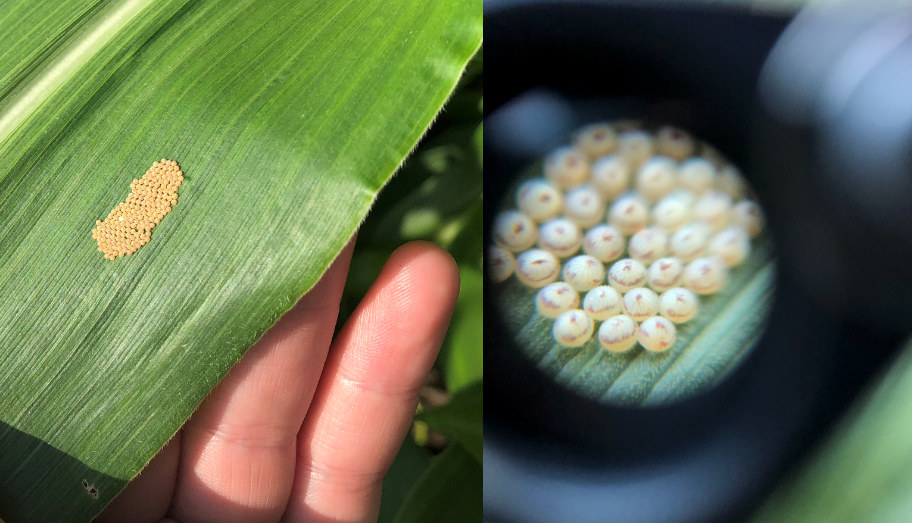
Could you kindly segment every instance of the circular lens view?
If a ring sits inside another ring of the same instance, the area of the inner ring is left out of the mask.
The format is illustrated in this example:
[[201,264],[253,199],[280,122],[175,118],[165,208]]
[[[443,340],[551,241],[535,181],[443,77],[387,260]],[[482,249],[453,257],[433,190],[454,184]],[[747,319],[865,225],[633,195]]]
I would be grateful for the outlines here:
[[772,299],[774,271],[771,241],[765,233],[763,211],[740,171],[711,146],[674,127],[648,129],[630,122],[596,123],[578,130],[566,146],[558,147],[519,176],[493,223],[486,261],[501,315],[525,354],[559,383],[584,396],[610,403],[643,406],[667,404],[705,391],[723,379],[741,361],[760,337]]

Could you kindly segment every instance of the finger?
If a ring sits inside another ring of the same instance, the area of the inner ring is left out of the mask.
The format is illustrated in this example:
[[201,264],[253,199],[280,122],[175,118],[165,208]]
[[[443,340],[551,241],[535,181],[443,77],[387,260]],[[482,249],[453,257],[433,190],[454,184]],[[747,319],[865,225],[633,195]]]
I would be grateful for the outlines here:
[[94,521],[98,523],[150,523],[158,521],[166,515],[171,504],[176,480],[180,453],[181,432],[178,432],[150,462],[104,510]]
[[181,466],[170,516],[183,523],[275,522],[281,517],[289,495],[294,475],[295,440],[319,379],[333,334],[354,240],[352,240],[316,285],[256,343],[215,389],[184,427]]
[[453,258],[440,248],[426,242],[412,242],[394,252],[375,283],[334,342],[320,385],[299,437],[296,476],[288,510],[283,519],[286,523],[357,522],[376,521],[382,480],[407,432],[416,407],[418,392],[438,352],[458,295],[459,275]]

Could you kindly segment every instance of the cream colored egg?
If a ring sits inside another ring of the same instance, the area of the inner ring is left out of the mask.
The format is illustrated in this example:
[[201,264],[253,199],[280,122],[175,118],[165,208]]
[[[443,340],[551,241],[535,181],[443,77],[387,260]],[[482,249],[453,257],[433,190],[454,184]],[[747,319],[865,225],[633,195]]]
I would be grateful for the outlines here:
[[732,200],[728,194],[718,191],[709,191],[700,197],[694,205],[692,212],[695,220],[701,221],[709,226],[712,231],[719,231],[729,226],[731,219]]
[[598,333],[598,338],[602,347],[610,352],[615,353],[625,352],[631,348],[636,344],[638,327],[637,323],[632,319],[623,315],[617,315],[607,319],[600,327]]
[[576,148],[586,154],[590,159],[594,159],[605,156],[612,153],[617,149],[618,143],[618,139],[617,134],[611,126],[605,123],[595,123],[581,128],[574,136],[573,143]]
[[622,296],[613,287],[602,285],[591,289],[585,296],[583,300],[583,308],[595,321],[603,321],[611,317],[623,312]]
[[762,231],[765,225],[765,217],[760,205],[753,201],[749,200],[743,200],[733,206],[731,215],[733,225],[741,228],[752,238],[756,238]]
[[524,182],[517,191],[517,204],[522,212],[536,222],[543,222],[557,217],[563,211],[564,199],[562,192],[543,179],[538,178]]
[[586,292],[600,285],[605,279],[605,269],[603,263],[593,257],[586,255],[581,255],[571,258],[565,265],[563,271],[563,279],[576,290]]
[[632,236],[628,244],[628,252],[630,257],[646,265],[649,265],[659,259],[666,256],[668,239],[666,235],[656,228],[647,228],[639,231]]
[[644,288],[636,288],[625,294],[623,298],[624,313],[639,323],[657,314],[659,309],[659,297],[654,291]]
[[580,229],[575,223],[563,218],[558,218],[544,223],[539,226],[539,245],[541,248],[549,251],[561,258],[565,258],[576,254],[580,249],[582,242],[582,234]]
[[537,312],[543,316],[549,318],[556,318],[565,312],[579,308],[579,293],[569,285],[563,282],[556,282],[547,285],[539,290],[535,299],[535,304]]
[[698,294],[712,294],[717,292],[723,288],[727,282],[728,278],[728,268],[720,258],[712,256],[697,259],[689,263],[685,268],[684,281],[688,288]]
[[585,234],[582,247],[585,253],[603,262],[610,262],[619,258],[624,251],[626,245],[624,235],[609,225],[602,224],[592,228]]
[[699,306],[699,300],[696,294],[689,290],[684,288],[674,288],[665,292],[660,296],[659,313],[665,318],[675,323],[681,323],[689,321],[697,314]]
[[681,161],[689,157],[694,153],[695,145],[694,139],[689,133],[677,128],[667,126],[660,129],[657,133],[655,139],[655,145],[656,153],[662,155],[666,156],[678,161]]
[[615,155],[601,158],[595,161],[592,166],[592,185],[606,201],[613,201],[629,190],[630,183],[631,171],[629,164],[622,157]]
[[686,160],[681,164],[678,172],[679,176],[678,180],[681,188],[687,189],[699,195],[701,195],[712,189],[716,175],[716,170],[712,163],[706,159],[697,157]]
[[538,230],[535,224],[529,217],[518,211],[506,211],[498,214],[494,221],[492,233],[492,237],[495,242],[502,247],[513,252],[518,252],[526,250],[533,245],[538,238]]
[[516,258],[516,277],[524,284],[533,288],[539,288],[556,281],[560,274],[561,268],[560,262],[555,255],[547,251],[539,249],[531,249],[520,254]]
[[552,328],[552,333],[555,340],[561,345],[567,347],[577,347],[583,345],[592,337],[594,330],[594,322],[584,311],[578,309],[565,312],[558,317],[555,321]]
[[671,159],[664,156],[653,156],[640,167],[636,175],[635,187],[637,191],[646,201],[655,202],[659,200],[676,188],[677,184],[677,164]]
[[691,209],[699,197],[696,193],[688,189],[682,188],[677,188],[666,196],[663,200],[675,200],[680,202],[687,206],[688,209]]
[[622,293],[626,293],[635,288],[642,287],[646,280],[647,271],[643,264],[633,259],[628,258],[619,261],[612,265],[608,273],[607,279],[610,286]]
[[664,292],[679,285],[682,281],[684,270],[684,265],[678,258],[672,257],[668,257],[657,260],[648,267],[647,274],[647,285],[658,292]]
[[679,199],[666,196],[653,208],[652,212],[653,222],[656,227],[669,234],[678,230],[691,221],[691,214],[690,207],[685,203]]
[[621,133],[619,137],[618,154],[626,160],[633,170],[637,169],[653,155],[654,147],[652,136],[648,132],[640,130],[632,130]]
[[590,176],[590,163],[583,153],[571,147],[560,147],[549,154],[545,159],[544,172],[547,179],[562,189],[566,190],[579,186],[588,180]]
[[516,261],[513,254],[509,251],[497,245],[490,245],[487,250],[487,260],[488,274],[491,280],[496,283],[502,282],[508,279],[513,273],[516,267]]
[[593,188],[587,185],[583,185],[566,193],[564,201],[564,216],[578,225],[582,228],[589,228],[601,222],[605,212],[605,203],[599,193]]
[[735,201],[739,201],[745,198],[749,190],[749,187],[746,180],[738,169],[732,165],[728,164],[720,170],[714,184],[717,190],[727,194]]
[[608,213],[608,220],[610,225],[626,236],[630,236],[642,229],[646,227],[649,219],[649,210],[645,203],[636,197],[631,195],[622,197],[612,204]]
[[702,224],[692,224],[684,227],[675,232],[669,239],[668,248],[670,254],[684,262],[689,262],[705,254],[708,248],[709,232],[708,228]]
[[651,352],[663,352],[669,349],[674,343],[676,339],[676,329],[673,323],[665,318],[659,316],[655,316],[642,322],[637,331],[637,339],[642,346],[647,350]]
[[733,267],[741,264],[750,252],[751,245],[749,237],[745,231],[738,227],[731,227],[718,233],[711,238],[709,245],[709,253],[722,259],[728,267]]

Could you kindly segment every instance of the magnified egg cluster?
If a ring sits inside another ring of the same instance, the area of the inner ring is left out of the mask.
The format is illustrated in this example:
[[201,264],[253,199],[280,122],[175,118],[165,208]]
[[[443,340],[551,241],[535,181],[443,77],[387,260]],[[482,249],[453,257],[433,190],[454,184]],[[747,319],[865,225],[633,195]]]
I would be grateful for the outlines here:
[[524,180],[515,191],[515,203],[496,216],[487,253],[488,274],[494,282],[504,282],[513,277],[529,288],[538,289],[534,296],[535,313],[552,322],[551,337],[562,347],[580,347],[595,336],[607,354],[627,353],[638,345],[650,353],[666,352],[675,345],[678,325],[700,318],[701,301],[725,289],[731,276],[749,258],[755,240],[763,233],[764,215],[742,174],[716,151],[679,128],[665,127],[652,131],[641,128],[600,123],[584,127],[575,134],[570,145],[557,148],[545,157],[539,176]]

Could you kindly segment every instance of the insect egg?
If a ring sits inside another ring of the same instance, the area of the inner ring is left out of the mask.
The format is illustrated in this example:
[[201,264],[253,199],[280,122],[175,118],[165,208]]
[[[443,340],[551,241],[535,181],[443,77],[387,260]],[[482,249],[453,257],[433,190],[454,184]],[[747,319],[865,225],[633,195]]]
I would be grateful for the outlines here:
[[693,154],[694,146],[694,140],[689,134],[679,129],[667,126],[660,129],[656,135],[655,146],[657,154],[666,156],[678,161],[684,160]]
[[644,348],[651,352],[663,352],[672,346],[676,338],[676,329],[673,323],[662,317],[655,316],[646,320],[640,324],[637,333],[637,339]]
[[684,279],[687,287],[698,294],[711,294],[717,292],[723,288],[727,281],[728,277],[728,269],[720,258],[713,256],[698,259],[691,262],[685,267]]
[[550,318],[556,318],[565,312],[575,309],[579,306],[579,296],[578,292],[565,282],[556,282],[547,285],[538,292],[535,300],[536,310],[543,316]]
[[669,158],[662,156],[654,156],[642,165],[637,173],[636,182],[636,191],[647,200],[653,202],[659,200],[673,190],[677,184],[677,168],[675,162]]
[[620,257],[625,248],[625,238],[620,232],[610,226],[602,224],[590,229],[585,235],[582,246],[585,253],[603,262],[609,262],[615,260]]
[[577,347],[586,343],[592,336],[594,329],[594,322],[584,311],[578,309],[565,312],[558,317],[555,321],[552,328],[552,333],[555,340],[561,345],[567,347]]
[[627,315],[636,321],[640,322],[656,315],[659,309],[659,298],[657,294],[651,290],[644,288],[636,288],[625,294],[623,298],[624,310]]
[[550,252],[538,249],[531,249],[520,254],[516,258],[516,277],[524,284],[533,288],[539,288],[555,281],[558,277],[560,273],[560,261]]
[[605,269],[601,262],[591,256],[585,255],[581,255],[570,259],[566,264],[563,270],[563,280],[578,291],[588,291],[602,283],[605,278]]
[[628,190],[630,179],[630,167],[622,157],[614,155],[615,156],[607,156],[595,161],[592,167],[592,184],[599,192],[606,201],[614,201],[625,192]]
[[603,348],[611,352],[616,353],[625,352],[634,346],[637,341],[637,335],[638,325],[629,317],[622,315],[617,315],[607,319],[601,326],[598,333],[599,342]]
[[493,282],[498,283],[507,280],[513,273],[516,267],[516,260],[511,252],[496,245],[491,245],[487,251],[487,263],[489,276]]
[[706,252],[709,236],[709,232],[706,226],[699,224],[691,224],[680,229],[671,236],[668,243],[668,247],[670,254],[684,262],[689,262],[701,256]]
[[683,275],[684,267],[682,263],[679,259],[672,257],[668,257],[657,260],[649,266],[647,274],[647,285],[658,292],[663,292],[678,285]]
[[715,177],[715,169],[711,162],[703,158],[692,158],[683,162],[679,169],[679,182],[681,187],[692,191],[697,194],[702,194],[711,189],[713,185]]
[[590,165],[584,154],[570,147],[560,147],[548,155],[544,165],[544,171],[547,178],[559,187],[566,190],[573,188],[585,182],[590,177]]
[[582,243],[582,236],[579,227],[571,221],[562,218],[558,218],[542,224],[539,230],[539,246],[561,258],[569,257],[579,251]]
[[741,228],[752,238],[756,238],[762,231],[765,223],[765,219],[761,208],[756,202],[749,200],[744,200],[734,205],[731,213],[733,225]]
[[750,240],[746,232],[740,228],[736,227],[731,227],[718,233],[710,240],[709,247],[709,253],[720,257],[729,268],[741,264],[750,251]]
[[699,303],[698,297],[692,291],[682,288],[673,288],[664,293],[660,296],[659,313],[665,318],[676,323],[682,323],[688,321],[694,317],[698,311]]
[[583,308],[594,320],[603,321],[611,317],[623,312],[622,296],[616,290],[609,286],[602,285],[594,288],[587,293],[583,300]]
[[653,208],[652,213],[654,222],[657,227],[668,233],[673,233],[685,225],[690,221],[691,213],[689,206],[681,200],[674,197],[666,196]]
[[709,191],[702,196],[695,204],[693,208],[693,215],[695,219],[702,221],[715,231],[721,230],[729,225],[731,218],[732,201],[730,195],[717,191]]
[[637,287],[642,287],[646,277],[646,268],[639,262],[630,258],[617,261],[611,268],[608,273],[608,281],[609,285],[621,293],[625,293]]
[[564,212],[565,217],[583,228],[592,227],[601,221],[605,211],[605,205],[599,193],[589,186],[584,185],[568,192],[565,197]]
[[533,245],[538,237],[538,230],[534,222],[527,216],[522,213],[515,211],[503,211],[495,219],[493,226],[492,237],[496,243],[509,250],[515,252],[519,252],[527,249]]
[[698,198],[697,194],[691,190],[684,188],[678,188],[669,193],[663,200],[674,200],[683,203],[690,210],[696,202]]
[[641,230],[633,235],[630,239],[628,246],[628,254],[634,259],[646,265],[650,264],[666,255],[668,239],[665,234],[654,228],[647,228]]
[[613,128],[607,124],[603,123],[598,123],[583,127],[574,137],[574,146],[592,159],[598,158],[614,152],[617,147],[617,135]]
[[517,192],[517,202],[521,211],[536,222],[546,221],[556,217],[562,211],[564,199],[562,193],[549,183],[540,178],[527,181],[521,185]]
[[730,196],[733,200],[738,201],[744,199],[748,191],[748,185],[743,176],[737,168],[729,164],[721,169],[715,181],[715,185],[716,189]]
[[608,214],[609,223],[617,230],[623,234],[629,236],[646,227],[649,216],[649,212],[647,206],[640,200],[633,196],[625,196],[613,203]]
[[639,168],[639,166],[651,157],[653,153],[653,141],[651,136],[648,132],[639,130],[632,130],[621,133],[619,137],[618,154],[624,158],[633,169]]

